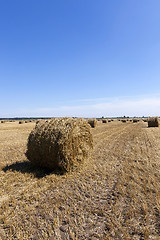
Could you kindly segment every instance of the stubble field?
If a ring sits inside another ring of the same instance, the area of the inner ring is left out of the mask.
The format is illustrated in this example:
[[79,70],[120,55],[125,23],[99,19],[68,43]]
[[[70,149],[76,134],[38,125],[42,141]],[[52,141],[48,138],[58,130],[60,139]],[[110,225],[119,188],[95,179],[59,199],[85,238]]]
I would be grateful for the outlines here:
[[80,240],[115,239],[136,239],[134,240],[160,239],[160,139],[160,128],[148,128],[146,123],[142,122],[136,123],[125,123],[114,121],[114,122],[103,124],[99,122],[96,128],[91,130],[94,138],[94,146],[92,158],[87,162],[81,170],[61,175],[57,172],[46,172],[45,170],[36,168],[26,159],[25,154],[28,135],[35,125],[35,123],[18,124],[18,122],[0,124],[0,239],[25,239],[67,240],[74,239]]

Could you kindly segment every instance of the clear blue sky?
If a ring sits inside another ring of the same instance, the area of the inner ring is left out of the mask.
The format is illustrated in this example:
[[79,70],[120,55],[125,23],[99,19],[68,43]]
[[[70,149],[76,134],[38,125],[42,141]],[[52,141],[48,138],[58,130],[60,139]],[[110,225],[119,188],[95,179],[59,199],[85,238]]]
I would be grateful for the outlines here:
[[31,116],[78,116],[87,117],[130,115],[160,115],[160,0],[154,0],[51,0],[0,0],[0,117]]

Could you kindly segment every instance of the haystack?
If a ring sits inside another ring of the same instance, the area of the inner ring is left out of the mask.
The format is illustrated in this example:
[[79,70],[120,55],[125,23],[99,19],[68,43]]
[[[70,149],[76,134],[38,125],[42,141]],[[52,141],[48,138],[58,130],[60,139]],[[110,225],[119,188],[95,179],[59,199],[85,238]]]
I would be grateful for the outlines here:
[[102,123],[107,123],[107,121],[108,120],[104,119],[103,118]]
[[95,119],[88,119],[88,122],[92,128],[95,128],[97,124],[97,120]]
[[93,140],[92,135],[90,131],[90,126],[85,119],[62,118],[58,118],[47,122],[41,121],[37,123],[35,127],[30,134],[28,140],[26,156],[32,163],[41,167],[45,167],[51,169],[51,170],[56,169],[60,169],[64,172],[69,171],[80,166],[84,161],[90,157],[92,151],[93,145]]
[[136,123],[140,121],[137,119],[133,119],[133,123]]
[[157,117],[150,117],[148,120],[148,127],[159,127],[159,118]]
[[23,124],[24,122],[24,120],[22,120],[18,122],[20,123],[18,124]]
[[127,120],[123,119],[122,118],[121,122],[126,123]]

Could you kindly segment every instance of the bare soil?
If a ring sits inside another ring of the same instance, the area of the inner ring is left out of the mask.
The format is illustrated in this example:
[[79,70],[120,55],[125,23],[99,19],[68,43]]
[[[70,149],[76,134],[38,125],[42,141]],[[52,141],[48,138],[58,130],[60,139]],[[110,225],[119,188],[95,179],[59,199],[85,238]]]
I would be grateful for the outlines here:
[[36,240],[45,239],[54,240],[87,239],[91,240],[102,239],[133,239],[137,240],[160,239],[160,139],[160,128],[148,128],[146,123],[142,122],[136,123],[124,123],[117,121],[106,124],[99,122],[96,128],[92,129],[94,140],[94,146],[92,158],[86,163],[82,169],[63,175],[56,171],[52,172],[34,167],[25,157],[26,147],[28,135],[35,125],[35,123],[18,124],[17,122],[9,123],[0,123],[0,239],[26,239],[24,240],[32,239]]

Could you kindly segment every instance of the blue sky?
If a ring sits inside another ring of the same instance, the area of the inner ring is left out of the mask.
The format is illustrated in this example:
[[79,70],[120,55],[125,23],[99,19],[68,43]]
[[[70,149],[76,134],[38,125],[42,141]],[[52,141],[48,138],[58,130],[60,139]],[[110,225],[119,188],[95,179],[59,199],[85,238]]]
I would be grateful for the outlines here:
[[27,117],[50,116],[73,116],[82,117],[121,116],[125,115],[136,116],[160,115],[160,0],[154,0],[85,0],[33,0],[0,0],[0,108],[0,117],[11,117],[22,116]]

